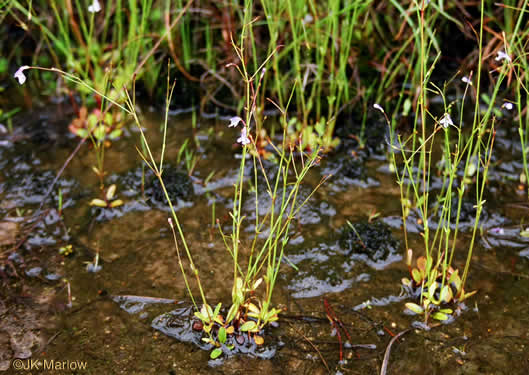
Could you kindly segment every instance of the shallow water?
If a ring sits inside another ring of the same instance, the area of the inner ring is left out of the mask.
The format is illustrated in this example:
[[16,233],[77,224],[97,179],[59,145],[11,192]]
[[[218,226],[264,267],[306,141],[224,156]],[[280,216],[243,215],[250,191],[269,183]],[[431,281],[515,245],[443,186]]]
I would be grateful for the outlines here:
[[[382,155],[373,150],[360,165],[349,163],[350,153],[347,143],[337,155],[328,155],[310,175],[302,193],[307,195],[324,174],[334,174],[316,193],[293,227],[287,258],[299,271],[284,263],[275,293],[275,303],[283,309],[278,326],[266,332],[264,349],[276,352],[269,360],[239,354],[220,361],[209,361],[209,352],[198,348],[192,338],[176,340],[167,329],[167,314],[188,313],[190,306],[167,221],[168,211],[148,198],[148,186],[141,187],[141,161],[135,150],[139,135],[132,131],[105,151],[105,165],[108,170],[107,183],[117,183],[117,195],[126,203],[114,211],[87,206],[89,201],[98,194],[98,180],[90,169],[94,162],[94,152],[86,144],[65,171],[43,211],[45,219],[37,223],[32,217],[53,179],[77,141],[66,134],[34,138],[0,135],[5,142],[0,148],[1,171],[0,180],[1,199],[0,243],[11,264],[2,266],[10,286],[0,307],[0,369],[5,369],[13,358],[31,358],[87,361],[87,373],[197,373],[239,374],[247,371],[299,374],[337,373],[378,374],[391,335],[409,328],[418,317],[404,315],[403,297],[399,297],[401,278],[409,275],[402,261],[403,245],[381,259],[369,253],[353,253],[339,242],[347,222],[364,222],[373,211],[392,228],[392,235],[401,242],[399,191]],[[413,329],[393,346],[387,373],[450,373],[525,374],[529,372],[529,240],[520,235],[528,208],[512,177],[521,171],[507,134],[501,134],[499,145],[509,157],[493,171],[482,236],[474,251],[468,288],[479,292],[466,302],[466,308],[453,324],[435,326],[429,331]],[[193,194],[178,201],[177,209],[210,302],[230,302],[232,266],[217,231],[211,229],[212,204],[223,228],[230,225],[228,210],[232,202],[232,185],[236,180],[240,149],[233,143],[235,132],[227,129],[225,121],[202,120],[197,132],[200,140],[198,165],[192,174]],[[168,168],[186,169],[177,163],[178,147],[192,134],[190,118],[176,116],[171,122],[166,154]],[[161,137],[157,129],[162,120],[154,113],[144,113],[145,126],[152,144],[160,144]],[[470,236],[465,230],[460,238],[455,264],[462,269]],[[330,307],[346,328],[351,341],[344,330],[335,330],[327,318]],[[86,265],[98,254],[102,269],[95,273],[87,272]],[[252,223],[253,196],[247,197],[244,207],[248,225]],[[57,214],[58,186],[62,190],[64,211],[62,217]],[[59,255],[58,248],[71,243],[74,252],[68,256]],[[412,237],[411,248],[421,249],[420,236]],[[53,123],[46,119],[46,131],[56,135]],[[27,234],[27,240],[14,252],[10,249]],[[190,321],[174,319],[169,324],[184,326]],[[213,169],[216,173],[207,185],[201,184]],[[464,222],[465,229],[472,225],[472,218]],[[69,307],[68,282],[73,306]],[[60,138],[61,142],[49,145],[50,140]],[[266,205],[265,194],[258,199]],[[12,269],[23,275],[18,279]]]

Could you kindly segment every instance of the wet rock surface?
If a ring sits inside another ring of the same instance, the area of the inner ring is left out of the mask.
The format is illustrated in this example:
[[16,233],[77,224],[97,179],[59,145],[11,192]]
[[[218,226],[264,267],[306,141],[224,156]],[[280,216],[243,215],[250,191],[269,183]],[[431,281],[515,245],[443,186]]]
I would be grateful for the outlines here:
[[[193,184],[190,178],[187,174],[172,167],[166,166],[163,171],[162,178],[169,197],[174,202],[181,200],[190,201],[192,198],[194,193]],[[167,201],[161,185],[157,177],[150,172],[147,177],[148,181],[146,185],[145,193],[155,205],[167,205]]]
[[[199,321],[193,317],[193,308],[191,307],[177,309],[159,316],[152,321],[152,327],[168,336],[172,337],[182,342],[192,343],[200,348],[204,350],[210,351],[214,349],[213,345],[202,340],[205,336],[201,330],[201,325]],[[271,359],[275,354],[278,346],[274,344],[257,345],[252,338],[249,337],[247,333],[236,333],[228,336],[225,344],[221,346],[224,356],[230,356],[243,354],[263,359]],[[211,331],[214,337],[216,332]],[[228,346],[234,346],[230,350]],[[272,337],[268,337],[268,342],[271,338]],[[226,360],[221,358],[220,361]],[[210,364],[215,366],[215,363]]]
[[346,250],[348,255],[359,254],[364,254],[373,262],[385,261],[391,256],[395,255],[398,249],[399,243],[393,236],[390,227],[386,224],[380,221],[376,221],[371,223],[364,221],[353,223],[354,224],[343,229],[340,240],[340,245]]
[[349,118],[340,125],[337,126],[336,133],[341,141],[340,150],[352,150],[364,152],[371,157],[375,157],[383,155],[388,147],[389,137],[389,129],[387,124],[382,121],[367,121],[363,130],[361,119]]

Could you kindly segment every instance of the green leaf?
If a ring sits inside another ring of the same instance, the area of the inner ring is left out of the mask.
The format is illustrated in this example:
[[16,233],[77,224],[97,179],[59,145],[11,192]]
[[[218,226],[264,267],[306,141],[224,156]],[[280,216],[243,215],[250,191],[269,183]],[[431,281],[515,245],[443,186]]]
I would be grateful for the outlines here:
[[440,321],[444,321],[448,319],[448,315],[444,313],[440,312],[435,312],[432,316],[433,318]]
[[120,129],[114,129],[109,135],[109,139],[114,140],[118,138],[122,135],[122,130]]
[[222,353],[222,350],[219,348],[214,349],[210,354],[210,358],[212,359],[215,359],[219,357]]
[[442,289],[440,295],[440,300],[447,303],[451,301],[453,297],[452,289],[451,289],[449,285],[445,285]]
[[230,308],[226,317],[226,323],[228,323],[232,321],[235,317],[238,310],[238,306],[237,304],[233,304]]
[[461,294],[461,296],[459,300],[462,301],[477,293],[477,290],[475,290],[473,291],[468,293],[464,293],[464,290]]
[[208,318],[201,313],[199,312],[195,312],[194,315],[198,318],[203,322],[209,321],[208,320]]
[[461,287],[461,280],[458,273],[460,272],[457,270],[453,272],[449,279],[449,284],[454,283],[457,291],[459,291]]
[[476,173],[477,169],[476,163],[471,161],[469,165],[468,166],[466,177],[472,177]]
[[404,116],[408,116],[409,113],[412,106],[412,103],[410,99],[408,97],[404,102],[403,107],[403,111],[402,115]]
[[278,319],[278,315],[281,311],[275,308],[272,308],[265,316],[265,322],[270,322],[277,321]]
[[323,118],[315,125],[315,129],[319,136],[321,137],[324,135],[325,131],[325,123],[323,119]]
[[203,326],[203,330],[207,333],[211,332],[211,331],[213,327],[213,323],[208,323],[210,324],[204,324]]
[[245,322],[240,328],[240,330],[244,332],[247,331],[253,331],[257,329],[257,326],[256,322],[252,321],[247,321],[249,322]]
[[416,284],[420,284],[422,280],[422,276],[420,271],[418,269],[414,268],[412,271],[412,277]]
[[218,303],[213,313],[212,319],[213,318],[214,318],[219,314],[222,304],[223,303]]
[[95,129],[94,133],[94,137],[99,141],[103,141],[105,137],[106,132],[105,127],[104,125],[100,125]]
[[434,281],[428,288],[428,296],[431,298],[429,299],[434,299],[435,292],[437,288],[437,282]]
[[85,138],[88,137],[89,134],[87,130],[85,129],[77,129],[76,131],[76,135],[81,138]]
[[93,114],[90,114],[88,117],[87,122],[87,126],[88,130],[92,130],[96,125],[98,121],[97,116]]
[[424,312],[423,308],[418,305],[414,303],[408,302],[409,303],[405,303],[405,307],[410,310],[417,314],[421,314]]
[[227,336],[226,329],[224,327],[220,327],[219,331],[218,332],[218,339],[220,343],[224,344],[226,342]]
[[112,116],[109,112],[105,113],[104,117],[104,121],[106,125],[111,125],[113,121],[112,120]]
[[8,66],[8,62],[7,58],[3,57],[1,57],[0,60],[0,74],[3,74],[7,72]]

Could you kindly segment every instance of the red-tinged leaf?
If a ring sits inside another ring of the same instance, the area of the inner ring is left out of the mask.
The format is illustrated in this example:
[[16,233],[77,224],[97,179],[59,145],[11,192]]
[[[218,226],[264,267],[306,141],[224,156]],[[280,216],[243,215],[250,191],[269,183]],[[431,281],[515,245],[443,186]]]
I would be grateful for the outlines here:
[[257,346],[258,345],[263,345],[264,343],[264,338],[260,336],[256,335],[254,336],[254,340]]

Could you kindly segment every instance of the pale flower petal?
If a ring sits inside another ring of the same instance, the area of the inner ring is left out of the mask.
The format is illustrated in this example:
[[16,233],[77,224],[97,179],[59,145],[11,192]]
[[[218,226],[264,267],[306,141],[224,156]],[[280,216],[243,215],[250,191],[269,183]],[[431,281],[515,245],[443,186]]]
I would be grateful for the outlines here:
[[461,81],[469,85],[472,85],[472,81],[466,76],[465,76],[461,78]]
[[497,61],[501,61],[506,60],[507,62],[511,62],[511,59],[509,55],[503,51],[498,51],[497,53],[497,57],[494,59]]
[[243,127],[241,131],[241,138],[240,136],[237,140],[237,143],[241,143],[244,147],[245,146],[251,142],[249,138],[247,136],[247,131],[245,127]]
[[384,109],[378,104],[376,102],[374,105],[373,103],[373,108],[377,109],[378,110],[383,113],[385,113]]
[[88,7],[88,11],[92,13],[96,13],[98,12],[102,9],[100,4],[98,0],[93,0],[92,4]]
[[14,76],[19,82],[20,85],[24,84],[26,80],[26,77],[23,72],[25,70],[30,69],[30,67],[28,66],[22,66],[15,72]]
[[447,113],[445,113],[439,122],[445,129],[449,127],[450,126],[455,126],[449,114]]
[[243,122],[242,118],[238,117],[240,116],[235,116],[230,119],[230,125],[229,123],[228,127],[237,127],[240,122]]
[[313,20],[313,16],[309,13],[307,14],[306,14],[302,21],[302,24],[305,25],[312,23],[314,19]]
[[509,102],[505,102],[504,104],[503,102],[502,108],[504,108],[509,111],[513,109],[513,103]]

